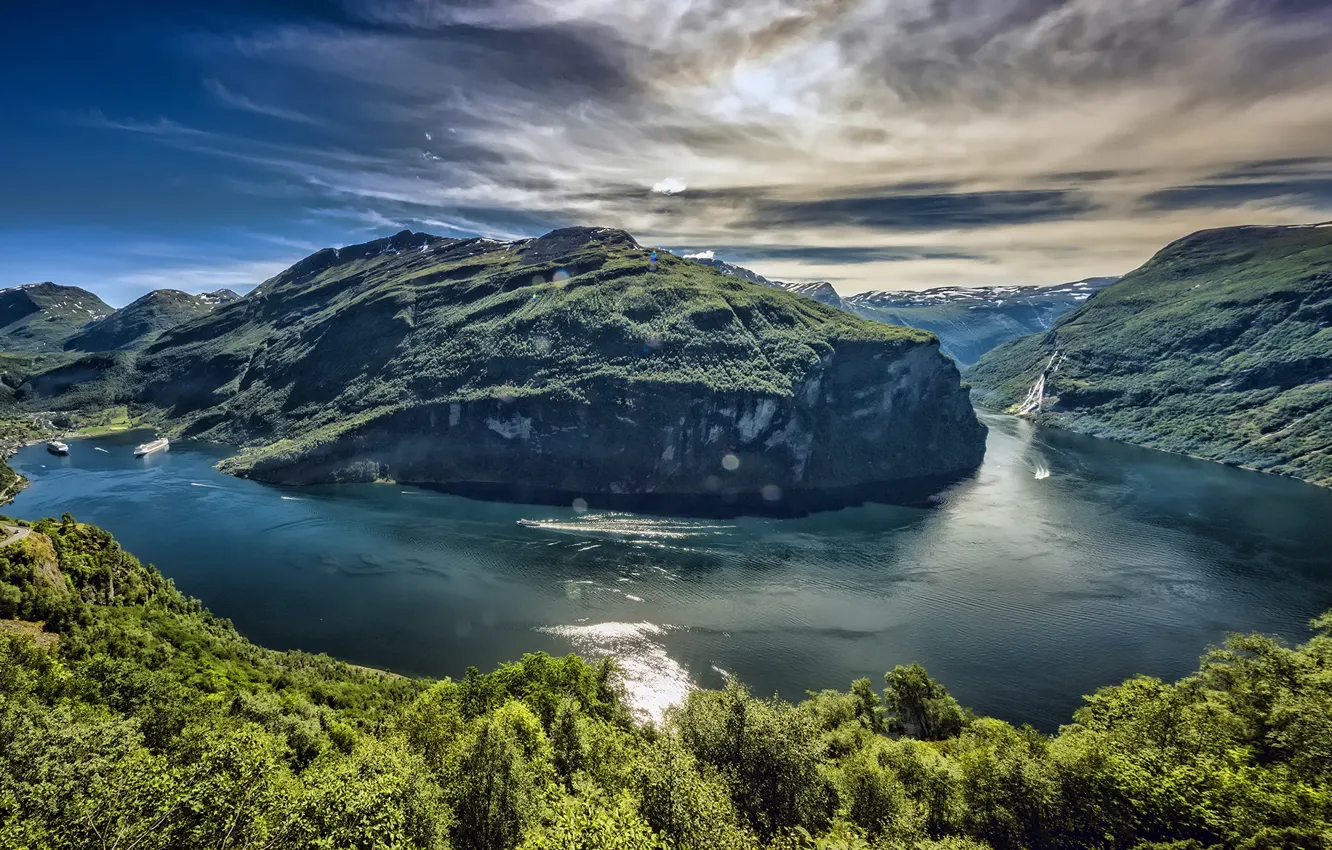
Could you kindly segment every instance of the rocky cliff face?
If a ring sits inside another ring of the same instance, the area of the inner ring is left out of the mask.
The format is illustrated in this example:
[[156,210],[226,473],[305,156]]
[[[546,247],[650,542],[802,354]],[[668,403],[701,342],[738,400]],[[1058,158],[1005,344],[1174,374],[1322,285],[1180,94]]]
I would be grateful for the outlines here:
[[244,475],[293,484],[385,478],[467,492],[487,492],[510,498],[567,501],[573,498],[623,504],[644,503],[690,508],[687,496],[722,502],[768,503],[776,509],[845,497],[914,500],[952,477],[972,471],[982,461],[985,432],[973,413],[954,366],[930,344],[902,352],[858,342],[839,345],[804,376],[791,395],[693,390],[676,387],[643,387],[637,392],[610,392],[581,404],[540,397],[488,399],[429,405],[386,416],[306,451],[265,457],[241,468]]

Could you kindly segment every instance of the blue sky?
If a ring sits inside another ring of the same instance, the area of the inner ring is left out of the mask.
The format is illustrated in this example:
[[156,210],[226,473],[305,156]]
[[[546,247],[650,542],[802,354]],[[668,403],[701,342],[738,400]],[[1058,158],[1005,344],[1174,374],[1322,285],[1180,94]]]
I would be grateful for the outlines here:
[[1048,283],[1127,271],[1171,239],[1208,226],[1332,220],[1332,12],[1323,0],[666,0],[649,4],[610,0],[236,0],[208,3],[85,1],[9,8],[0,38],[0,158],[0,286],[47,280],[87,287],[117,305],[155,288],[244,290],[319,247],[364,241],[407,228],[449,235],[529,236],[572,223],[625,227],[645,242],[682,251],[710,251],[779,279],[830,279],[844,292],[957,284]]

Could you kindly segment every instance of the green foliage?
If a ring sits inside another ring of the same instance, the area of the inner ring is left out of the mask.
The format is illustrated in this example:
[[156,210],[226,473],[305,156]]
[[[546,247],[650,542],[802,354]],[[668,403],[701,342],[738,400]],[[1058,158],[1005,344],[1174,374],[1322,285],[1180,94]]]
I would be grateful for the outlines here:
[[1099,293],[1079,309],[1062,317],[1049,332],[1026,337],[996,348],[966,372],[979,400],[1001,407],[1019,403],[1057,350],[1062,362],[1047,378],[1047,421],[1060,427],[1332,485],[1332,273],[1332,228],[1247,228],[1202,231],[1166,247],[1144,266]]
[[863,679],[846,692],[823,691],[798,704],[754,697],[739,685],[693,693],[657,727],[631,723],[613,666],[533,654],[490,673],[434,682],[378,675],[320,656],[258,649],[118,546],[108,534],[68,518],[33,523],[29,540],[0,549],[6,585],[17,591],[20,617],[40,612],[59,592],[64,614],[45,622],[59,642],[45,649],[25,635],[0,634],[0,848],[452,848],[474,850],[1061,850],[1327,850],[1332,812],[1332,613],[1314,621],[1315,637],[1295,648],[1258,636],[1235,636],[1203,658],[1198,672],[1174,684],[1140,676],[1096,692],[1056,736],[965,713],[919,666],[893,669],[883,701]]
[[898,726],[911,736],[925,740],[938,740],[955,737],[960,733],[970,718],[968,714],[946,690],[942,685],[931,679],[923,667],[916,663],[906,666],[899,666],[885,674],[884,705]]

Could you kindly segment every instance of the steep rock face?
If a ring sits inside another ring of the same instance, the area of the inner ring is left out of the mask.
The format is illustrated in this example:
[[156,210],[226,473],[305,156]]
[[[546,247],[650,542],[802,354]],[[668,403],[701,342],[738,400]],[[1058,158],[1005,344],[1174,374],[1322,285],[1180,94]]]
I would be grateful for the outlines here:
[[749,497],[957,476],[977,467],[985,441],[955,367],[929,334],[865,321],[788,292],[757,286],[663,253],[656,272],[648,269],[648,253],[625,232],[602,228],[571,228],[514,243],[402,233],[361,246],[321,251],[267,282],[245,298],[165,333],[139,356],[137,400],[152,406],[175,432],[244,444],[247,449],[223,468],[265,480],[292,483],[385,478],[509,496],[662,494]]
[[45,282],[19,286],[0,290],[0,350],[30,352],[58,350],[64,342],[90,323],[105,318],[114,310],[94,294],[84,289]]
[[984,429],[976,419],[954,369],[930,345],[893,355],[858,342],[839,346],[811,370],[789,396],[662,387],[580,403],[537,397],[468,401],[424,406],[378,419],[308,451],[264,457],[243,468],[243,474],[292,484],[389,478],[413,483],[523,489],[594,497],[599,494],[762,496],[771,501],[806,491],[832,491],[874,484],[936,479],[970,471],[982,460]]
[[1171,244],[1141,267],[1058,321],[1051,330],[1011,342],[992,351],[967,372],[980,399],[998,407],[1023,405],[1047,422],[1075,430],[1332,485],[1332,225],[1303,227],[1241,227],[1199,232]]

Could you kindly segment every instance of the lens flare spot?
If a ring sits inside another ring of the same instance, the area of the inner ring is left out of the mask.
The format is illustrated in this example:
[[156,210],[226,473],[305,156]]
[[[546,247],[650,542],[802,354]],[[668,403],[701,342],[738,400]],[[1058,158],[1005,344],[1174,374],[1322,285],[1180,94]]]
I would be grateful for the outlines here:
[[727,453],[722,459],[721,464],[724,469],[728,471],[736,471],[740,466],[740,459],[734,454]]
[[580,497],[577,497],[572,502],[572,507],[574,511],[581,514],[587,512],[588,508],[588,504],[586,500]]

